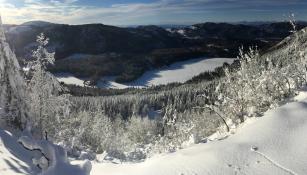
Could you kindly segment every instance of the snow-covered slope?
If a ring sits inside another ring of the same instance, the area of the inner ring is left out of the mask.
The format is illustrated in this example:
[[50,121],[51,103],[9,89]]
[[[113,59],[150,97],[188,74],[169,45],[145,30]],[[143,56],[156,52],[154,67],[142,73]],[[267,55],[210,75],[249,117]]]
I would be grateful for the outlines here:
[[[307,173],[307,141],[306,137],[307,129],[307,91],[303,91],[291,102],[276,109],[268,112],[262,117],[258,119],[251,119],[240,128],[238,129],[236,133],[223,140],[210,142],[196,145],[179,151],[178,152],[155,156],[141,163],[127,163],[123,164],[103,163],[93,163],[91,175],[100,175],[104,174],[111,175],[189,175],[222,175],[248,174],[259,175],[302,175]],[[18,144],[15,138],[8,132],[0,130],[0,175],[27,174],[36,174],[37,169],[30,164],[32,155]]]
[[[66,154],[65,153],[60,146],[54,145],[52,143],[45,140],[41,141],[37,140],[33,141],[30,143],[27,137],[21,137],[19,140],[9,132],[4,130],[0,129],[0,174],[3,175],[59,175],[87,175],[87,171],[90,171],[91,166],[89,162],[77,165],[71,165],[65,158]],[[49,155],[49,157],[50,168],[44,171],[44,173],[40,174],[41,170],[33,164],[34,160],[43,155],[37,149],[44,149],[44,155]],[[22,139],[24,144],[26,143],[28,150],[19,143]],[[30,151],[29,149],[32,149],[36,151]],[[50,157],[54,156],[56,158],[50,158]]]
[[261,175],[299,175],[307,174],[307,141],[306,137],[307,129],[307,92],[301,92],[299,96],[295,97],[296,101],[290,103],[271,111],[267,112],[264,117],[257,119],[250,120],[250,122],[243,125],[235,134],[230,136],[226,139],[197,145],[174,153],[154,157],[142,163],[130,164],[93,163],[92,175],[99,175],[103,174],[114,175],[200,175],[234,175],[238,174]]
[[33,154],[29,151],[25,149],[21,145],[17,143],[17,138],[13,136],[10,132],[6,131],[0,129],[0,174],[3,175],[14,175],[21,174],[25,175],[36,174],[39,172],[39,169],[32,164],[32,160]]
[[[169,67],[148,71],[142,76],[136,80],[132,82],[123,84],[117,83],[114,81],[116,77],[105,77],[98,81],[97,86],[101,88],[111,88],[122,89],[132,87],[136,87],[140,88],[157,85],[162,85],[170,83],[179,82],[183,83],[198,75],[203,72],[208,71],[212,71],[216,68],[222,66],[225,62],[231,64],[235,59],[227,58],[213,58],[209,59],[199,58],[198,59],[194,59],[186,61],[178,62],[170,65]],[[74,84],[79,86],[83,86],[83,79],[78,78],[71,74],[64,73],[62,74],[58,74],[54,75],[58,78],[58,80],[63,82],[67,84]]]

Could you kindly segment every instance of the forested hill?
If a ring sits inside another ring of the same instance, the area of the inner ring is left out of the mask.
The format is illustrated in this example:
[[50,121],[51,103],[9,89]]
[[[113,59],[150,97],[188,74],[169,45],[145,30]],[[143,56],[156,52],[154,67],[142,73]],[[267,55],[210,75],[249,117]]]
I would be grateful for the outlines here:
[[[203,23],[190,26],[173,28],[165,28],[157,26],[142,26],[127,28],[97,24],[75,25],[55,24],[44,22],[29,22],[21,25],[7,25],[5,29],[7,38],[12,49],[21,60],[27,59],[31,56],[29,55],[35,46],[35,39],[38,34],[42,32],[50,38],[49,50],[55,51],[57,61],[55,66],[49,69],[53,72],[69,72],[79,77],[90,77],[94,79],[98,77],[111,75],[118,76],[121,82],[128,82],[137,78],[149,69],[160,67],[175,62],[203,56],[210,57],[236,57],[239,47],[243,46],[246,48],[257,45],[262,50],[266,50],[274,45],[290,34],[291,25],[287,23],[271,23],[258,25],[238,24],[216,23]],[[298,25],[298,29],[306,26],[305,22]]]
[[[287,23],[272,23],[257,25],[231,24],[225,23],[206,23],[196,24],[191,26],[178,28],[164,28],[157,26],[140,26],[133,28],[125,28],[100,24],[70,25],[60,24],[56,24],[44,22],[37,23],[33,22],[29,22],[21,25],[6,25],[6,33],[9,43],[15,51],[18,57],[23,56],[28,53],[27,50],[35,41],[36,36],[43,31],[50,39],[50,44],[56,52],[57,59],[62,59],[76,53],[90,54],[115,53],[149,53],[160,49],[179,48],[194,47],[192,46],[205,47],[201,44],[211,44],[213,48],[219,46],[225,49],[230,49],[229,41],[237,51],[238,46],[243,45],[250,44],[254,45],[258,43],[260,47],[266,47],[280,41],[290,34],[291,25]],[[299,23],[298,29],[307,26],[306,23]]]

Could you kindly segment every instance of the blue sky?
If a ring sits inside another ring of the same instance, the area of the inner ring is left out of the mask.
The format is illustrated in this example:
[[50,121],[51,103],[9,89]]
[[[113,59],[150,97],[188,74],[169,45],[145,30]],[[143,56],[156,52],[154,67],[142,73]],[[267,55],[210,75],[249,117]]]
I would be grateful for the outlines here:
[[43,20],[58,23],[78,24],[91,23],[101,23],[113,25],[134,25],[139,24],[143,25],[150,24],[190,24],[209,21],[214,22],[260,21],[280,21],[287,20],[288,14],[295,13],[297,20],[307,20],[307,0],[0,0],[0,11],[4,23],[8,23],[19,24],[27,21],[36,20]]

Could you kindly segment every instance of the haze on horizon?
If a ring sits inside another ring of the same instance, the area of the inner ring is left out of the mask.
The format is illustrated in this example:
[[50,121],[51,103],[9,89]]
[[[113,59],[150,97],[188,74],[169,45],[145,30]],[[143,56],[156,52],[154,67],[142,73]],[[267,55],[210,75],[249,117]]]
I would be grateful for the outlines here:
[[122,25],[173,24],[191,24],[208,21],[215,22],[261,21],[284,21],[290,13],[294,13],[297,20],[307,21],[307,0],[301,0],[245,0],[111,0],[21,0],[0,0],[0,12],[4,23],[9,24],[18,24],[29,21],[40,20],[58,23],[76,24],[95,23],[100,23],[112,25]]

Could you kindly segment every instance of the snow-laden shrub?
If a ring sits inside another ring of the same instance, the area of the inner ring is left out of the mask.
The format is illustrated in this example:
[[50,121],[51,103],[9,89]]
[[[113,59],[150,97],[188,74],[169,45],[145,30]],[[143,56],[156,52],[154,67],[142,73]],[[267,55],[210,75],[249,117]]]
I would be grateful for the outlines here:
[[300,37],[304,36],[303,34],[304,30],[299,32],[301,33],[296,32],[291,36],[292,40],[290,45],[288,44],[286,48],[282,48],[278,50],[278,53],[273,53],[260,56],[260,55],[257,49],[251,49],[246,54],[241,51],[238,58],[240,61],[240,67],[235,71],[225,70],[225,78],[222,78],[219,85],[216,89],[217,99],[214,103],[213,106],[220,110],[224,118],[232,120],[237,123],[244,122],[245,118],[251,116],[259,116],[270,108],[277,106],[279,102],[294,95],[296,91],[306,83],[306,77],[307,69],[306,65],[307,61],[306,56],[306,50],[298,45],[302,42]]
[[156,136],[155,132],[156,128],[155,121],[151,121],[146,118],[142,119],[141,117],[132,117],[129,121],[125,121],[118,119],[112,121],[104,115],[102,111],[101,111],[90,114],[84,111],[77,116],[78,120],[76,120],[75,127],[76,128],[73,134],[73,147],[79,147],[80,150],[85,149],[93,150],[95,152],[99,154],[107,151],[109,157],[111,157],[123,160],[127,160],[136,159],[136,157],[146,157],[146,154],[141,152],[143,151],[139,148],[145,145],[153,142],[155,136]]
[[[142,160],[156,153],[161,152],[173,151],[184,147],[190,144],[197,143],[214,132],[219,125],[219,120],[215,116],[203,111],[196,110],[191,112],[187,111],[183,113],[171,112],[176,110],[169,106],[164,116],[164,123],[158,118],[154,119],[150,119],[147,117],[133,116],[127,121],[123,120],[118,117],[114,120],[112,120],[105,115],[103,111],[99,110],[95,112],[84,111],[79,113],[73,117],[68,117],[66,122],[59,124],[61,129],[55,136],[55,140],[61,142],[69,150],[69,154],[79,158],[83,151],[92,152],[99,154],[106,152],[107,156],[104,157],[108,160],[113,160],[117,159],[121,161],[137,161]],[[66,127],[61,127],[62,124]]]

